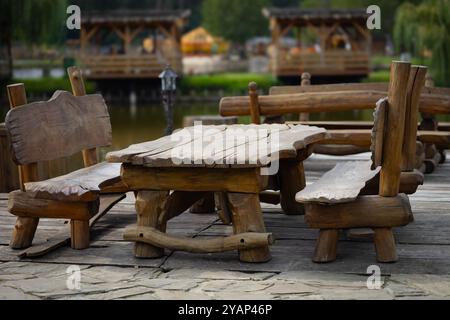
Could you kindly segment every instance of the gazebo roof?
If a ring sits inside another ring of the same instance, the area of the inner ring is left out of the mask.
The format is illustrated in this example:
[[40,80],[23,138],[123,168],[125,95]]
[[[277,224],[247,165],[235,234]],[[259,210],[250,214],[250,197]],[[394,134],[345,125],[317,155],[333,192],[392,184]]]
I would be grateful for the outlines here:
[[82,24],[103,24],[107,23],[124,24],[132,24],[130,23],[139,24],[166,23],[174,23],[178,20],[187,18],[191,15],[191,10],[116,10],[112,11],[106,11],[102,12],[96,11],[88,12],[82,15]]
[[274,18],[280,21],[284,21],[290,23],[295,23],[302,24],[307,22],[312,24],[317,23],[343,21],[341,22],[350,21],[358,21],[367,20],[369,15],[366,13],[366,9],[312,9],[290,8],[263,8],[263,15],[269,18]]

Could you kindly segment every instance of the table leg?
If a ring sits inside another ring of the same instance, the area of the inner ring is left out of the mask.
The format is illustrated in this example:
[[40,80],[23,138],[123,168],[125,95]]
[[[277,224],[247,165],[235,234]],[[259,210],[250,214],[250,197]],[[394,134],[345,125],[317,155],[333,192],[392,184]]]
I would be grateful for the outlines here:
[[[235,235],[236,234],[248,232],[266,232],[258,194],[228,193],[228,199],[231,211],[232,211],[233,227]],[[239,252],[241,261],[246,262],[268,262],[271,258],[271,256],[268,245],[257,249],[240,250]]]
[[306,185],[304,169],[303,163],[295,160],[281,160],[280,163],[280,167],[278,175],[280,189],[281,199],[281,206],[285,214],[290,215],[305,215],[304,205],[295,201],[295,197],[298,192],[304,189]]
[[[165,232],[166,230],[166,223],[161,224],[157,221],[162,212],[169,195],[168,191],[138,191],[136,200],[137,222],[137,226],[142,226],[153,227],[160,231]],[[141,243],[135,243],[134,251],[136,258],[158,258],[164,256],[164,249]]]

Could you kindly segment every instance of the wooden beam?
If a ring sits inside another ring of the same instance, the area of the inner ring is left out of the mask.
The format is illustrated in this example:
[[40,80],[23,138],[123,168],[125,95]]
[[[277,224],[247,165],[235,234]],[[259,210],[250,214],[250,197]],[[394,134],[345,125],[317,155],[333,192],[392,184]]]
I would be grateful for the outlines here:
[[402,153],[404,137],[406,102],[408,81],[411,67],[410,63],[402,62],[393,62],[391,68],[390,79],[390,83],[388,95],[388,101],[389,105],[388,110],[386,130],[387,134],[384,140],[383,160],[383,164],[380,177],[380,196],[389,197],[393,197],[398,194],[400,185],[400,176],[402,169]]
[[256,249],[262,247],[266,247],[273,243],[272,235],[268,233],[243,233],[226,237],[219,237],[211,239],[195,239],[183,237],[173,236],[167,234],[150,227],[140,227],[126,230],[124,236],[124,240],[145,243],[156,247],[163,248],[174,251],[183,251],[193,253],[214,253],[231,251],[236,250],[245,250]]
[[344,229],[355,228],[378,227],[397,227],[404,226],[411,222],[413,218],[411,208],[407,195],[399,195],[395,197],[383,197],[375,195],[375,196],[359,196],[356,201],[334,205],[310,204],[305,204],[306,215],[305,220],[311,228],[320,229]]
[[258,98],[257,85],[255,82],[251,82],[248,87],[249,93],[250,103],[249,103],[251,118],[251,122],[254,124],[261,124],[260,116],[259,103]]

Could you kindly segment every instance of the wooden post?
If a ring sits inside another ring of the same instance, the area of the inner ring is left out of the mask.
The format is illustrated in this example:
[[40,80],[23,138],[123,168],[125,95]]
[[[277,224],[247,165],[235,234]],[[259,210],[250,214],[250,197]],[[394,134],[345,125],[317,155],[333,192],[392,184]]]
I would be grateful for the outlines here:
[[388,93],[388,112],[386,130],[387,134],[384,141],[383,162],[380,178],[380,196],[393,197],[398,194],[400,185],[400,178],[402,167],[402,157],[403,139],[405,124],[406,94],[411,67],[410,63],[402,62],[393,62],[391,66],[389,90]]
[[313,258],[313,262],[318,263],[325,263],[332,262],[336,260],[337,252],[337,248],[339,236],[339,229],[321,229],[319,232],[319,236],[317,241]]
[[[307,86],[311,85],[311,76],[310,74],[305,72],[301,76],[301,86]],[[300,113],[299,117],[299,121],[309,121],[309,113]]]
[[[73,94],[75,96],[82,96],[86,95],[86,91],[82,74],[81,70],[77,67],[69,67],[67,70],[71,85]],[[83,159],[85,167],[89,167],[94,165],[98,163],[97,151],[95,147],[91,149],[82,151]]]
[[260,115],[259,102],[257,90],[257,84],[254,82],[250,82],[248,88],[249,90],[250,106],[251,122],[254,124],[261,124]]
[[90,231],[89,220],[71,220],[70,224],[71,236],[71,248],[78,250],[80,250],[88,248],[90,244]]
[[279,184],[280,188],[280,196],[281,206],[285,214],[290,215],[302,215],[305,213],[304,209],[304,205],[295,201],[296,194],[305,188],[306,182],[303,163],[295,160],[281,160],[278,175]]
[[[260,232],[265,233],[265,227],[258,194],[229,193],[228,196],[229,204],[232,214],[234,234],[237,234],[251,232]],[[261,262],[268,262],[271,258],[271,257],[268,245],[257,249],[241,250],[239,252],[241,261],[254,263]]]
[[427,67],[417,66],[413,66],[411,69],[411,73],[409,78],[408,87],[406,107],[406,113],[404,137],[403,152],[403,171],[412,172],[415,168],[417,143],[416,145],[417,137],[417,125],[418,121],[420,97],[425,81],[425,76],[427,71]]
[[[10,242],[10,247],[14,249],[23,249],[31,246],[39,222],[39,218],[34,218],[18,217],[14,228],[12,238]],[[7,87],[10,106],[12,108],[27,104],[26,92],[23,84],[15,84]],[[22,191],[25,191],[24,183],[38,181],[37,163],[30,164],[19,166],[19,171],[20,187]]]
[[[137,227],[141,226],[152,227],[162,232],[166,232],[166,221],[160,222],[159,217],[162,213],[169,195],[167,191],[139,191],[136,200],[137,222]],[[143,243],[136,242],[134,250],[136,258],[158,258],[164,256],[164,249]]]

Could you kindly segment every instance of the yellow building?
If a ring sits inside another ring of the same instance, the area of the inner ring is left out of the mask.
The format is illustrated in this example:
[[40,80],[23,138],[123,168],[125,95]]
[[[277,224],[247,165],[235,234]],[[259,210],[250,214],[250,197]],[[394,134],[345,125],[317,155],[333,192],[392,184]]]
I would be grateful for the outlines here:
[[218,37],[213,36],[202,27],[197,27],[199,28],[194,29],[183,36],[181,41],[182,49],[182,53],[186,55],[204,55],[221,54],[227,52],[229,48],[229,43],[223,39]]

